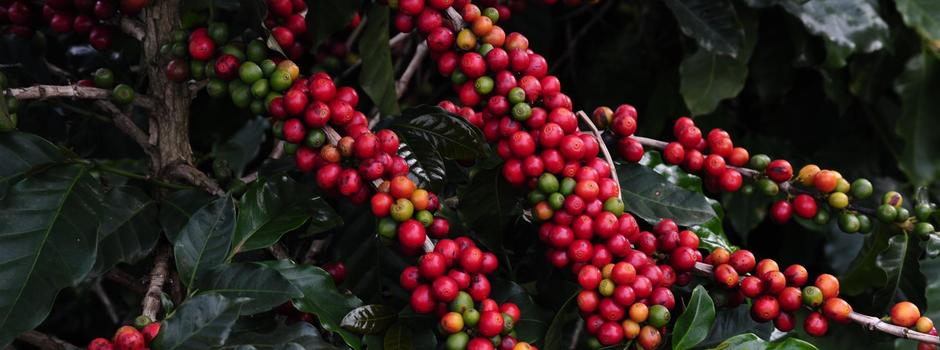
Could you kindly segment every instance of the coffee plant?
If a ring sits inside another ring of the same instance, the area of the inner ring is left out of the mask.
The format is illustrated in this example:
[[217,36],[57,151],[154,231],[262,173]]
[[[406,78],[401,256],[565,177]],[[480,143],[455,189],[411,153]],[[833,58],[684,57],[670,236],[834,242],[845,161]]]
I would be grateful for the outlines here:
[[936,208],[940,144],[931,133],[939,127],[940,7],[931,0],[564,0],[239,0],[0,0],[0,319],[0,345],[12,349],[492,349],[938,349],[940,338],[933,323],[940,300],[940,216]]

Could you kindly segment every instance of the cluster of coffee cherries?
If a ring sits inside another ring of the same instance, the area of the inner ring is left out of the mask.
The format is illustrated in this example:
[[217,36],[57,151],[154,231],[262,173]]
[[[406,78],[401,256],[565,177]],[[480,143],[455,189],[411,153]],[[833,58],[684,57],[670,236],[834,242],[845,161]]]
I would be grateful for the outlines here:
[[[898,326],[907,328],[934,336],[938,336],[938,332],[934,325],[933,321],[929,318],[921,315],[920,311],[916,305],[905,300],[894,305],[886,316],[882,320]],[[922,342],[918,344],[918,350],[937,350],[938,346],[931,344]]]
[[[110,49],[113,42],[113,36],[117,29],[105,22],[118,16],[123,15],[134,16],[144,8],[150,5],[150,0],[133,1],[123,0],[119,2],[115,0],[50,0],[44,2],[42,9],[43,20],[48,24],[52,31],[59,34],[74,33],[80,35],[87,35],[90,45],[96,49],[102,51]],[[117,12],[120,7],[120,14]]]
[[111,340],[104,338],[95,338],[87,345],[87,350],[142,350],[149,349],[149,345],[158,334],[160,330],[160,322],[154,322],[145,316],[139,316],[135,321],[135,326],[126,325],[119,328],[115,333]]
[[441,329],[446,337],[446,348],[450,350],[468,349],[472,350],[501,349],[514,349],[519,343],[515,335],[514,326],[520,319],[520,309],[514,303],[505,303],[501,305],[489,298],[491,285],[487,275],[495,271],[498,267],[497,257],[492,253],[483,251],[468,237],[458,237],[454,239],[442,239],[438,241],[433,250],[422,255],[418,260],[417,266],[409,266],[402,271],[399,282],[404,289],[411,292],[410,303],[411,307],[416,313],[425,314],[435,313],[440,319]]
[[51,0],[42,2],[42,8],[35,7],[33,2],[22,0],[0,1],[0,34],[9,32],[22,37],[31,37],[35,30],[34,25],[36,16],[41,16],[42,22],[47,25],[55,33],[59,34],[74,33],[87,36],[91,46],[98,50],[109,50],[113,43],[113,37],[117,31],[110,23],[116,17],[122,15],[135,15],[150,4],[150,0]]
[[931,235],[937,234],[934,227],[930,222],[935,211],[935,207],[930,203],[919,203],[913,207],[913,214],[907,209],[902,207],[903,201],[903,197],[900,193],[893,191],[889,191],[883,195],[881,204],[876,210],[876,215],[881,222],[890,223],[896,223],[908,229],[918,237],[924,240],[930,239]]
[[[839,296],[840,284],[837,278],[829,274],[819,274],[812,285],[807,285],[809,278],[808,271],[802,265],[794,264],[781,271],[778,264],[774,260],[766,259],[757,262],[755,256],[749,251],[741,249],[732,253],[722,248],[717,248],[705,258],[705,263],[713,265],[712,276],[719,285],[725,288],[728,298],[723,305],[731,307],[737,306],[746,298],[751,299],[750,314],[753,320],[762,323],[772,321],[776,329],[786,333],[793,330],[798,322],[794,313],[802,307],[812,311],[803,320],[803,329],[807,334],[818,337],[827,335],[830,321],[842,324],[850,323],[851,305]],[[904,301],[894,305],[887,320],[898,326],[915,329],[920,332],[937,335],[931,319],[922,316],[915,304]],[[932,344],[920,343],[920,349],[937,349]]]
[[288,58],[295,60],[299,59],[304,52],[304,47],[302,43],[309,41],[307,24],[304,14],[307,10],[307,6],[304,0],[267,0],[268,10],[268,15],[264,20],[265,26],[270,29],[271,35],[275,40]]
[[120,105],[128,105],[132,103],[136,95],[133,89],[130,85],[124,83],[116,84],[116,79],[113,71],[107,68],[100,68],[95,71],[90,79],[83,79],[76,81],[77,85],[85,87],[94,87],[102,89],[111,89],[112,93],[111,97],[114,102]]

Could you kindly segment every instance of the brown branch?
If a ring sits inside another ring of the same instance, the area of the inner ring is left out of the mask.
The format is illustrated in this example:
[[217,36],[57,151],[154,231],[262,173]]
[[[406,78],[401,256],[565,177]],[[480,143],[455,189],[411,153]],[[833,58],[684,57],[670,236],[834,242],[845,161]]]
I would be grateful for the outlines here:
[[100,280],[96,280],[93,285],[93,291],[100,300],[113,324],[118,324],[120,320],[109,297],[103,288]]
[[350,49],[364,29],[366,24],[369,18],[367,17],[363,17],[360,22],[358,26],[353,30],[345,42],[346,49]]
[[150,274],[150,281],[148,287],[147,292],[142,301],[142,315],[149,317],[152,320],[157,320],[157,314],[161,307],[162,289],[167,279],[169,267],[170,249],[169,245],[161,244],[157,249],[154,259],[154,266]]
[[118,24],[121,30],[133,38],[138,41],[143,41],[145,37],[145,31],[143,23],[137,20],[130,18],[126,16],[121,16],[120,20]]
[[291,259],[286,249],[281,243],[276,243],[268,247],[269,252],[278,260],[286,260]]
[[30,330],[17,336],[17,340],[27,343],[42,350],[80,350],[80,348],[56,337],[45,334],[34,330]]
[[186,181],[191,184],[199,187],[211,194],[219,196],[225,193],[219,186],[218,183],[203,172],[192,165],[185,163],[177,163],[176,165],[170,167],[169,175],[178,179]]
[[147,293],[147,289],[138,279],[124,271],[117,268],[112,268],[103,276],[107,279],[117,283],[137,294],[141,294],[142,295]]
[[417,45],[414,56],[400,78],[396,83],[396,94],[400,99],[407,89],[412,79],[418,70],[425,57],[426,57],[429,50],[426,42],[424,41]]
[[303,259],[303,264],[314,264],[316,261],[316,257],[329,242],[330,237],[323,239],[318,239],[311,242],[310,246]]
[[603,139],[601,132],[597,128],[593,122],[584,112],[579,110],[577,113],[580,118],[586,123],[592,131],[599,144],[600,148],[608,163],[610,167],[611,173],[613,180],[618,184],[620,183],[615,164],[611,155]]
[[[939,337],[919,332],[906,328],[883,322],[878,318],[857,313],[853,311],[850,313],[849,318],[851,321],[860,325],[864,328],[870,331],[876,330],[900,338],[909,339],[917,341],[936,345],[940,345],[940,339]],[[714,268],[711,264],[696,262],[693,271],[706,276],[711,276]]]
[[95,102],[95,105],[112,115],[112,120],[115,126],[130,137],[143,149],[145,153],[149,154],[153,151],[154,145],[150,143],[150,136],[142,130],[132,121],[130,117],[114,104],[110,102],[101,100]]
[[[22,100],[57,98],[88,99],[95,100],[110,100],[113,91],[105,89],[75,85],[35,85],[33,86],[18,88],[10,88],[5,91],[6,95]],[[156,104],[150,97],[137,95],[134,99],[133,104],[142,107],[150,109],[155,108]]]

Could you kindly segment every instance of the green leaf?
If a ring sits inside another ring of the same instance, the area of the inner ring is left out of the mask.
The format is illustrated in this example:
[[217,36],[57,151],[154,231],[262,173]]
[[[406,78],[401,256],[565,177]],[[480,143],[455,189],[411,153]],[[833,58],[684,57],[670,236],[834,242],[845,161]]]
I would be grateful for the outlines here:
[[754,321],[750,315],[750,307],[747,303],[731,309],[725,308],[719,308],[714,322],[707,338],[698,344],[697,348],[708,348],[716,346],[722,342],[736,335],[748,333],[755,333],[761,338],[768,339],[774,329],[772,323],[758,323]]
[[145,257],[155,247],[160,235],[159,227],[157,223],[157,204],[139,188],[126,186],[113,189],[104,196],[99,214],[100,225],[98,236],[98,255],[95,266],[95,271],[102,272],[119,263],[133,263]]
[[519,307],[521,315],[520,319],[516,322],[513,329],[517,334],[516,338],[520,341],[534,343],[540,340],[545,336],[548,325],[547,322],[547,316],[543,318],[544,312],[533,300],[527,291],[517,283],[497,278],[490,278],[492,293],[489,297],[500,304],[511,302],[515,304]]
[[221,266],[203,280],[196,283],[200,293],[216,293],[231,299],[249,298],[242,306],[241,314],[248,315],[270,310],[291,298],[299,298],[304,295],[300,290],[288,281],[277,271],[266,266],[253,263],[236,263]]
[[444,186],[446,182],[446,168],[442,157],[437,150],[432,147],[422,139],[411,139],[409,144],[402,143],[399,149],[399,155],[405,159],[409,166],[410,171],[417,179],[416,184],[420,187],[432,192],[439,192]]
[[867,235],[861,248],[849,266],[848,270],[840,277],[840,292],[849,295],[857,295],[866,291],[871,288],[885,286],[887,282],[887,276],[885,272],[877,263],[878,258],[888,247],[888,242],[894,233],[888,227],[876,223],[875,228],[871,234]]
[[373,304],[361,306],[352,310],[342,318],[340,326],[346,329],[361,334],[379,334],[391,325],[397,318],[397,313],[389,307],[381,304]]
[[922,252],[918,241],[910,238],[909,234],[905,233],[894,236],[888,241],[888,248],[877,257],[877,265],[887,274],[887,284],[884,288],[876,292],[874,305],[881,305],[886,309],[901,294],[907,300],[917,305],[922,309],[926,309],[927,303],[925,295],[926,285],[926,278],[920,270],[919,256]]
[[56,163],[65,160],[60,149],[48,141],[36,135],[15,131],[0,133],[0,164],[4,164],[0,168],[0,199],[4,196],[8,188],[36,167],[43,165]]
[[666,0],[664,2],[674,14],[684,34],[694,38],[703,49],[713,53],[735,57],[739,55],[745,34],[744,29],[738,19],[733,5],[730,0]]
[[825,1],[807,1],[802,3],[795,1],[783,1],[779,4],[788,12],[795,16],[802,22],[809,32],[823,37],[827,40],[841,46],[849,48],[852,52],[871,52],[883,48],[888,40],[888,25],[881,19],[874,4],[868,1],[846,0],[827,0]]
[[244,171],[247,166],[259,153],[261,145],[266,140],[266,134],[265,132],[268,127],[268,121],[264,118],[257,117],[248,121],[228,140],[216,149],[215,154],[216,159],[226,160],[230,169],[235,176],[240,176]]
[[900,13],[905,24],[915,30],[920,35],[926,39],[931,40],[940,39],[940,2],[929,0],[896,0],[895,4],[898,11]]
[[174,253],[177,267],[182,283],[192,290],[195,283],[204,277],[218,266],[224,264],[232,245],[235,220],[234,200],[229,195],[217,199],[198,210],[183,228],[174,244]]
[[940,236],[936,235],[930,235],[929,239],[925,242],[925,250],[928,257],[932,259],[937,257],[940,253]]
[[506,181],[498,169],[483,169],[476,172],[470,179],[470,183],[458,193],[458,211],[465,221],[480,237],[487,246],[495,249],[501,246],[501,242],[503,229],[517,216],[520,211],[517,205],[518,190]]
[[400,323],[393,324],[385,334],[383,342],[383,348],[386,350],[411,350],[414,346],[412,333],[410,329]]
[[722,100],[735,97],[741,92],[747,79],[748,71],[748,62],[755,46],[757,39],[757,17],[749,12],[743,12],[742,20],[747,34],[744,38],[740,53],[734,57],[726,56],[700,49],[693,54],[684,58],[679,67],[680,81],[680,92],[690,112],[694,115],[708,114],[714,111]]
[[693,291],[690,299],[683,312],[676,321],[674,328],[672,339],[672,343],[673,349],[680,350],[690,349],[705,339],[706,339],[715,320],[716,315],[714,303],[703,286],[699,285]]
[[288,325],[278,322],[273,329],[269,327],[259,328],[253,328],[246,330],[242,330],[238,329],[240,321],[232,331],[225,345],[222,349],[244,349],[242,347],[249,347],[252,349],[277,349],[288,344],[295,344],[299,345],[304,349],[333,350],[338,350],[339,348],[330,344],[320,335],[315,326],[306,322],[298,322]]
[[246,300],[230,299],[218,294],[206,294],[193,297],[182,303],[176,311],[162,322],[159,334],[154,340],[152,347],[156,350],[182,350],[186,349],[201,350],[223,345],[227,339],[239,315],[241,306]]
[[568,299],[555,315],[546,333],[544,349],[549,350],[567,350],[573,348],[576,341],[575,334],[572,330],[576,327],[582,327],[578,321],[580,317],[576,299],[577,299],[577,292]]
[[926,185],[934,181],[940,173],[940,159],[934,156],[940,152],[940,138],[936,137],[934,131],[940,129],[940,118],[935,118],[940,112],[940,99],[936,98],[934,92],[940,90],[940,72],[936,58],[928,54],[921,54],[909,60],[904,71],[896,80],[895,91],[901,96],[902,114],[896,125],[896,133],[904,142],[905,146],[898,160],[899,166],[913,183],[916,187]]
[[716,350],[735,349],[762,350],[813,350],[817,348],[811,344],[799,339],[793,338],[787,338],[772,342],[768,342],[751,333],[737,335],[728,339],[712,349]]
[[728,221],[733,229],[743,240],[746,243],[750,233],[762,223],[767,215],[768,209],[773,201],[773,197],[763,195],[756,190],[746,194],[745,191],[739,191],[732,193],[725,193],[722,197],[722,203],[725,210],[725,217]]
[[485,152],[485,142],[479,129],[462,118],[451,114],[436,106],[419,106],[403,111],[401,116],[396,118],[391,127],[407,144],[413,144],[412,140],[420,139],[426,142],[442,156],[449,159],[475,159],[483,156]]
[[375,5],[369,10],[361,38],[358,45],[362,63],[362,69],[359,75],[359,81],[362,88],[371,99],[382,114],[389,115],[394,115],[400,112],[396,87],[395,71],[391,59],[391,49],[389,43],[389,7]]
[[306,17],[307,26],[313,34],[315,39],[313,43],[310,47],[316,48],[334,33],[346,27],[350,22],[360,5],[360,1],[338,0],[305,0],[308,9]]
[[285,175],[272,178],[260,178],[250,185],[246,193],[239,202],[239,212],[235,226],[234,243],[231,255],[241,252],[265,248],[277,242],[284,234],[300,227],[310,219],[312,213],[318,213],[318,227],[329,229],[339,223],[339,217],[327,201],[313,192],[311,187],[301,185]]
[[285,260],[273,262],[266,262],[260,263],[280,272],[283,277],[296,287],[303,293],[303,297],[293,300],[294,307],[304,312],[316,314],[321,324],[326,330],[338,333],[351,348],[359,349],[361,345],[360,337],[342,328],[340,324],[343,317],[355,308],[363,304],[355,295],[347,295],[340,292],[336,287],[330,275],[325,271],[318,267],[306,265],[297,265]]
[[3,281],[0,285],[0,345],[6,346],[19,334],[35,327],[49,314],[54,300],[59,290],[80,282],[92,268],[95,261],[98,223],[95,214],[98,197],[96,186],[86,167],[77,164],[50,169],[22,180],[11,187],[6,195],[0,202],[0,268],[3,272]]
[[701,225],[694,225],[689,228],[692,231],[700,238],[700,247],[710,252],[716,248],[722,248],[731,251],[733,246],[732,246],[721,228],[721,220],[717,217],[712,219]]
[[628,163],[617,164],[617,172],[621,186],[621,196],[625,204],[625,209],[650,223],[658,222],[662,218],[672,218],[679,226],[690,226],[704,223],[718,216],[706,199],[704,195],[686,190],[671,183],[658,174],[646,167],[638,164]]
[[183,190],[174,192],[168,195],[161,201],[159,217],[160,225],[169,242],[174,242],[182,229],[190,219],[192,215],[215,198],[204,191],[195,189],[193,190]]
[[702,182],[700,177],[687,173],[680,167],[676,165],[667,165],[662,160],[661,154],[657,151],[647,151],[638,163],[650,168],[663,176],[670,182],[690,191],[698,192],[702,193]]

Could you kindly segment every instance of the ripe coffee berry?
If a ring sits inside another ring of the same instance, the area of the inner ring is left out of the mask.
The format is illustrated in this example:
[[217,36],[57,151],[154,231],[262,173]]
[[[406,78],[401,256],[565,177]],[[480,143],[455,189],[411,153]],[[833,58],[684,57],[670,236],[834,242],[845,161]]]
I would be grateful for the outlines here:
[[818,312],[811,312],[806,318],[803,325],[804,329],[808,334],[812,336],[819,337],[824,336],[828,331],[828,321],[824,318],[822,314]]
[[793,176],[793,172],[792,167],[788,161],[779,159],[771,161],[765,170],[768,177],[775,182],[780,183],[787,181]]
[[824,300],[836,297],[839,295],[839,282],[837,278],[832,275],[828,274],[823,274],[818,276],[814,284],[821,292]]
[[825,301],[822,308],[823,314],[827,319],[840,323],[849,323],[849,315],[852,311],[852,307],[847,302],[840,298],[832,298]]
[[770,209],[770,213],[771,217],[776,223],[781,224],[785,223],[789,221],[792,215],[793,209],[789,202],[785,200],[779,200],[772,205]]
[[891,308],[890,313],[891,322],[896,325],[908,328],[915,325],[921,314],[917,306],[912,303],[905,301],[896,304]]
[[753,253],[747,250],[742,249],[732,253],[729,260],[729,264],[734,268],[734,270],[740,274],[747,273],[754,269],[756,262]]
[[816,215],[817,211],[817,205],[815,200],[812,196],[805,194],[798,194],[793,200],[793,211],[799,216],[805,219],[809,219]]

